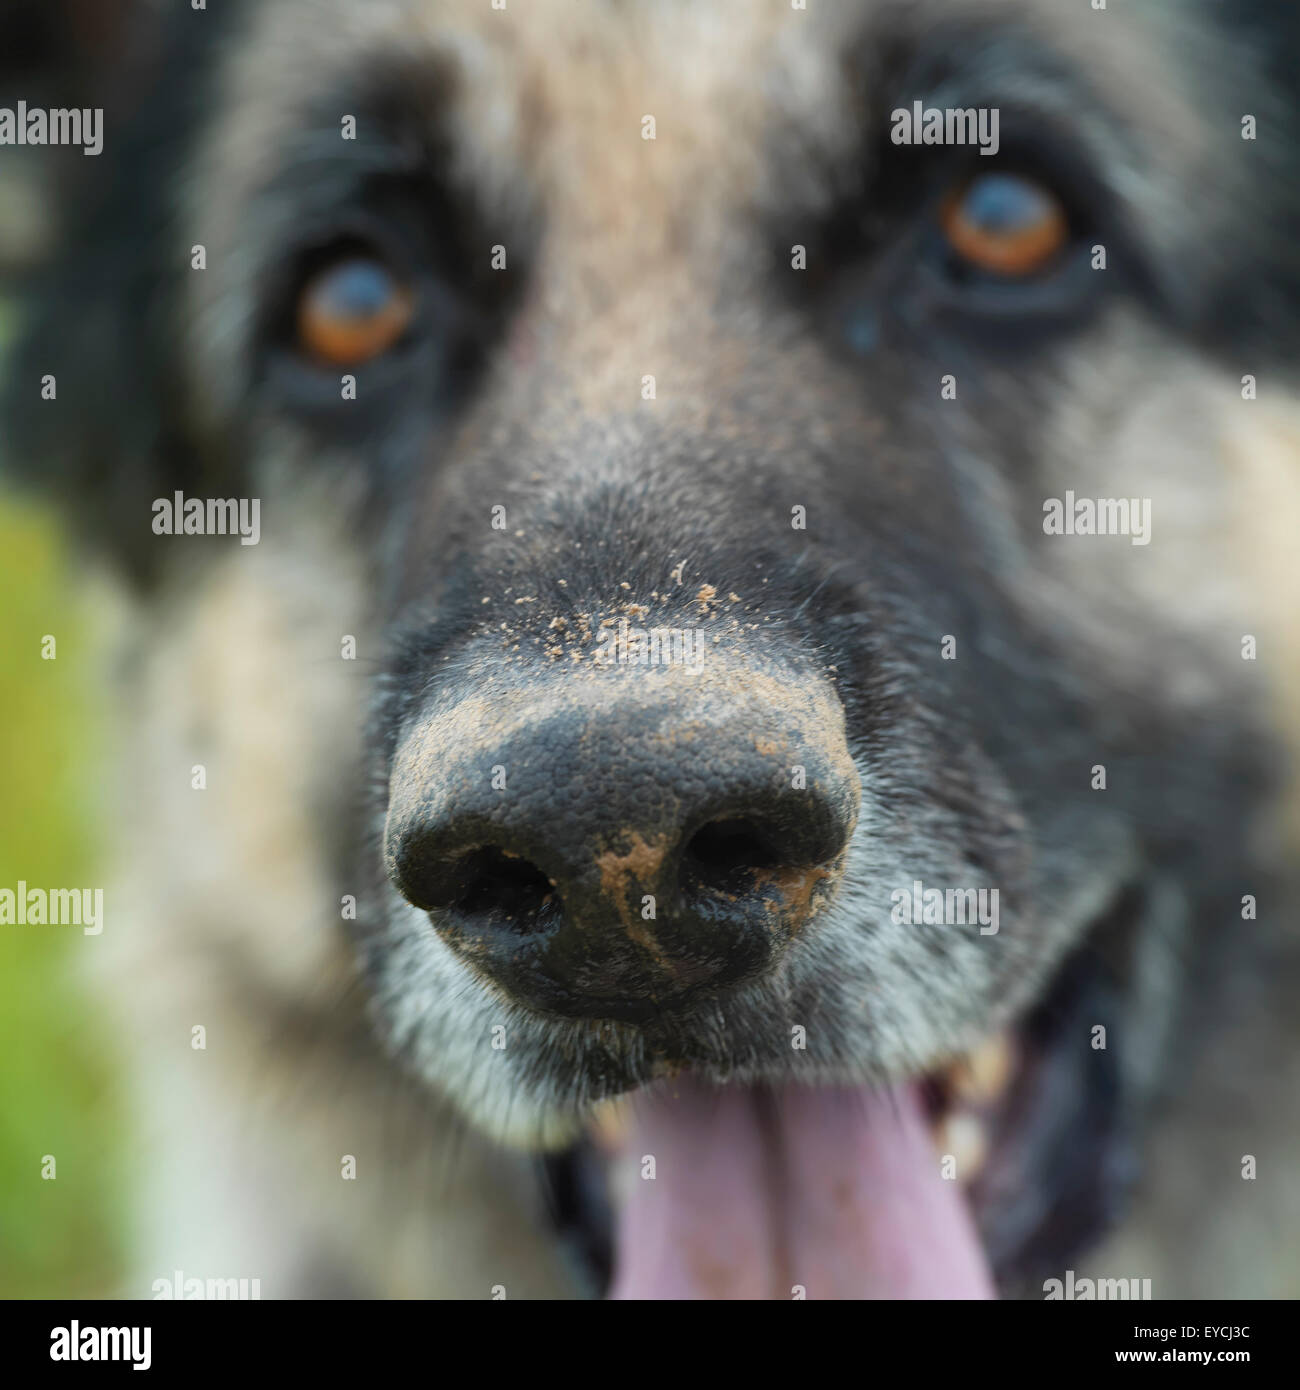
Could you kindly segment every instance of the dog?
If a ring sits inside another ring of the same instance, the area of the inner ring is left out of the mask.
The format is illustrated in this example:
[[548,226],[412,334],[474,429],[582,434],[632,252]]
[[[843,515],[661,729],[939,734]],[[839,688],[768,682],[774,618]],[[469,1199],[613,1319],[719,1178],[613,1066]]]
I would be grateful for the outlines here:
[[149,1297],[159,1278],[257,1279],[262,1297],[1037,1298],[1140,1278],[1157,1298],[1296,1294],[1294,916],[1300,402],[1296,366],[1300,23],[1284,4],[845,0],[845,4],[279,0],[134,16],[104,117],[103,154],[69,171],[64,241],[32,292],[26,338],[9,374],[13,467],[62,503],[98,586],[122,732],[112,810],[118,865],[90,960],[119,1018],[140,1183],[128,1296]]

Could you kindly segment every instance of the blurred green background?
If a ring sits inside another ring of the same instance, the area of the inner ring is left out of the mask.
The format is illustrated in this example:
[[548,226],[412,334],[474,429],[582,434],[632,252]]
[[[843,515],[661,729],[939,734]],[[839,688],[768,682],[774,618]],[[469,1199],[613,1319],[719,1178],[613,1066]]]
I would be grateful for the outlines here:
[[[115,1292],[123,1260],[122,1108],[112,1062],[113,1046],[84,975],[103,937],[84,937],[76,927],[0,925],[0,1297],[82,1296]],[[6,438],[0,424],[0,888],[15,889],[20,878],[37,887],[104,886],[103,814],[107,700],[86,583],[54,517],[33,502],[6,490]],[[89,105],[89,76],[110,67],[108,52],[122,26],[109,23],[124,7],[95,0],[7,0],[0,56],[0,105],[21,97],[43,105]],[[18,322],[13,304],[56,245],[53,180],[62,173],[81,173],[75,162],[48,159],[44,149],[7,147],[0,161],[0,385]],[[42,660],[41,641],[47,633],[57,638],[57,659]],[[43,1154],[57,1161],[56,1179],[42,1180]]]
[[[89,988],[80,978],[84,955],[100,941],[72,927],[0,925],[0,1297],[90,1296],[112,1291],[121,1260],[120,1161],[113,1143],[119,1130],[110,1045]],[[0,887],[103,886],[95,812],[100,796],[105,702],[96,699],[94,633],[60,529],[50,514],[8,492],[0,492]],[[13,319],[0,305],[0,362]],[[42,660],[42,640],[48,634],[57,638],[56,659]],[[42,1159],[54,1155],[57,1177],[42,1179]],[[3,445],[0,441],[0,478],[4,475]]]

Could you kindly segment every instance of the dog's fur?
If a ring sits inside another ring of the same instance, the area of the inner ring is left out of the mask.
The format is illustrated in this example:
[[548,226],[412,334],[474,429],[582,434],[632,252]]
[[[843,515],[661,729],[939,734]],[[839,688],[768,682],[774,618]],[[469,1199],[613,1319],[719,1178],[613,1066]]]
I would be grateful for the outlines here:
[[[123,871],[102,944],[115,951],[150,1157],[138,1294],[169,1271],[262,1278],[263,1291],[487,1296],[583,1292],[583,1279],[552,1232],[535,1162],[513,1151],[572,1139],[592,1105],[685,1065],[717,1077],[859,1081],[930,1070],[1046,998],[1112,1040],[1061,1073],[1081,1127],[987,1193],[980,1217],[1006,1287],[1061,1269],[1113,1214],[1129,1143],[1143,1155],[1136,1198],[1096,1269],[1152,1278],[1157,1295],[1295,1293],[1300,1199],[1289,1175],[1299,1053],[1284,1013],[1294,961],[1284,879],[1300,667],[1297,639],[1300,411],[1294,365],[1300,127],[1291,81],[1300,35],[1280,4],[1148,3],[1099,11],[1038,0],[572,5],[285,0],[179,19],[139,51],[144,95],[109,125],[109,151],[38,304],[14,382],[22,462],[53,485],[117,573],[129,732],[118,795]],[[580,644],[546,656],[555,619],[618,614],[635,599],[666,624],[704,622],[732,658],[789,662],[842,703],[864,803],[836,899],[774,975],[657,1026],[563,1023],[520,1008],[484,984],[384,879],[379,849],[394,751],[438,702],[490,682],[499,708],[526,682],[590,682]],[[924,212],[941,164],[887,144],[887,112],[917,97],[939,106],[997,105],[1026,155],[1067,186],[1109,262],[1075,304],[978,319],[924,286]],[[359,372],[356,402],[284,358],[275,317],[295,253],[363,206],[439,266],[474,318],[469,361],[423,340],[402,363]],[[889,888],[916,879],[1002,886],[999,935],[888,936]],[[153,536],[150,503],[174,492],[262,499],[262,544]],[[1045,537],[1040,504],[1065,494],[1152,498],[1152,544]],[[843,305],[874,325],[871,351],[844,346]],[[790,1054],[790,1022],[809,1027],[808,1056]],[[58,377],[57,403],[35,401],[42,372]],[[788,269],[793,244],[809,247],[809,272]],[[508,248],[507,272],[486,270],[493,244]]]

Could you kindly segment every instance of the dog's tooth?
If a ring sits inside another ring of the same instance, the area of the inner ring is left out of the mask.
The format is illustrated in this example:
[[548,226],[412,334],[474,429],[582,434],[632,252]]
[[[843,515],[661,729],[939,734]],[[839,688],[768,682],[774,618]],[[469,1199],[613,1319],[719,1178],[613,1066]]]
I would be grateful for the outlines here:
[[941,1117],[935,1126],[934,1141],[941,1157],[951,1155],[955,1162],[957,1180],[964,1185],[974,1180],[983,1168],[988,1152],[988,1142],[985,1127],[979,1118],[969,1111],[955,1110]]
[[1004,1032],[992,1036],[950,1069],[946,1076],[954,1101],[972,1105],[988,1105],[999,1099],[1006,1089],[1014,1070],[1015,1050],[1011,1036]]

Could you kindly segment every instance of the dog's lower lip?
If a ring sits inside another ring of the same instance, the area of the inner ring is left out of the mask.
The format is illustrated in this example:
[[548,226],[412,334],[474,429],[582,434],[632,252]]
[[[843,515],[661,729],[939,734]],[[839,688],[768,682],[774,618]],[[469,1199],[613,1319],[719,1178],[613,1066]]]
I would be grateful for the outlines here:
[[[967,1186],[978,1174],[988,1154],[991,1125],[999,1105],[1003,1103],[1015,1079],[1019,1049],[1013,1032],[1004,1030],[994,1034],[964,1056],[925,1078],[932,1137],[939,1155],[951,1155],[955,1162],[957,1179]],[[609,1154],[617,1151],[625,1141],[629,1119],[629,1101],[624,1096],[599,1103],[590,1116],[588,1135],[598,1152]],[[655,1070],[657,1080],[681,1073],[682,1066],[661,1063]]]

